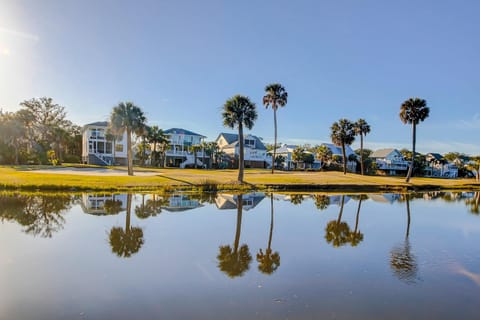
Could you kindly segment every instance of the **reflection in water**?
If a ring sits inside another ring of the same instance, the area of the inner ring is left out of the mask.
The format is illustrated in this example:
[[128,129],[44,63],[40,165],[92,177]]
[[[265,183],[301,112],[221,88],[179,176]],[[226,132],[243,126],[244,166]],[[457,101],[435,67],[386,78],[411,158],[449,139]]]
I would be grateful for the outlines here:
[[248,245],[244,244],[239,248],[242,218],[243,200],[243,195],[237,195],[237,221],[235,238],[233,250],[230,245],[219,246],[218,262],[218,268],[225,273],[231,278],[241,276],[249,269],[249,265],[252,259]]
[[125,209],[126,198],[126,194],[116,194],[94,193],[82,193],[82,199],[81,203],[82,209],[85,213],[99,216],[106,215],[114,215],[119,213]]
[[455,265],[453,270],[455,273],[463,275],[472,281],[478,286],[480,286],[480,275],[479,273],[475,273],[468,270],[462,266],[458,264],[456,265]]
[[323,210],[327,209],[330,204],[330,197],[326,195],[316,194],[313,197],[316,208],[320,210]]
[[168,196],[160,196],[156,194],[151,194],[148,200],[144,200],[147,195],[143,194],[141,195],[142,199],[141,204],[135,206],[135,214],[138,218],[143,219],[156,216],[162,212],[162,206],[168,206],[170,203]]
[[354,231],[350,233],[349,238],[350,243],[352,247],[357,246],[362,240],[363,242],[364,235],[358,229],[359,222],[359,218],[361,207],[362,201],[368,198],[366,195],[361,195],[359,196],[358,197],[358,204],[356,216],[356,221]]
[[411,219],[410,214],[409,195],[407,194],[402,197],[406,200],[407,216],[407,228],[404,243],[396,246],[391,250],[390,257],[390,265],[394,273],[398,279],[408,284],[412,284],[416,283],[417,277],[418,267],[415,255],[411,251],[409,240],[409,232]]
[[265,194],[261,192],[252,192],[254,193],[243,194],[241,200],[238,199],[238,195],[233,194],[221,193],[217,194],[215,201],[217,208],[222,210],[229,209],[234,209],[238,207],[239,200],[242,203],[242,210],[249,210],[254,208],[265,198]]
[[290,202],[295,205],[299,205],[303,202],[304,198],[304,195],[300,194],[292,194],[288,197],[290,198]]
[[259,271],[265,274],[271,274],[277,270],[280,265],[280,256],[278,252],[272,252],[271,246],[273,230],[274,220],[273,221],[274,215],[273,194],[270,195],[271,205],[271,220],[269,238],[268,244],[264,254],[261,248],[258,253],[256,258],[259,263],[258,267]]
[[346,244],[350,241],[350,228],[346,222],[341,222],[345,200],[345,196],[343,195],[341,196],[340,211],[337,220],[333,220],[328,223],[325,230],[326,233],[325,236],[327,243],[331,243],[334,247],[338,247],[342,246]]
[[109,238],[109,242],[112,249],[112,252],[116,254],[117,256],[126,258],[138,252],[142,246],[144,242],[143,235],[143,230],[138,227],[131,227],[130,224],[131,209],[132,203],[132,194],[127,194],[127,206],[125,231],[120,227],[113,227],[110,232]]
[[6,195],[0,195],[0,219],[3,220],[15,221],[24,227],[23,232],[36,236],[47,238],[51,238],[54,233],[62,229],[65,222],[64,213],[71,208],[72,197],[67,194],[45,195],[34,195],[18,194],[14,196]]
[[473,196],[469,200],[468,198],[465,202],[471,213],[478,215],[480,214],[480,208],[479,210],[480,200],[480,192],[475,192]]

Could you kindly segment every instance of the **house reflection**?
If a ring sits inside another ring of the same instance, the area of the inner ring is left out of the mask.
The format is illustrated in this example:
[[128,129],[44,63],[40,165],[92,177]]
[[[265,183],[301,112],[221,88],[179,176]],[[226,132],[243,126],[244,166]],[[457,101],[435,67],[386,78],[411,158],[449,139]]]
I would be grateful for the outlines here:
[[172,212],[180,212],[189,210],[201,207],[203,206],[199,200],[193,199],[189,196],[185,194],[177,194],[169,197],[167,201],[168,204],[164,206],[161,207],[167,211]]
[[80,203],[83,211],[88,214],[100,216],[105,215],[118,214],[118,213],[126,210],[127,194],[94,193],[92,194],[88,193],[83,193]]
[[385,193],[383,194],[368,194],[368,197],[372,200],[376,202],[384,203],[388,203],[391,204],[399,200],[400,198],[400,194]]
[[[236,209],[238,206],[238,199],[239,199],[238,195],[232,194],[222,193],[218,193],[215,201],[217,208],[221,210],[232,209]],[[249,210],[255,207],[265,198],[265,194],[261,192],[252,192],[254,193],[243,194],[241,198],[242,200],[243,210]]]

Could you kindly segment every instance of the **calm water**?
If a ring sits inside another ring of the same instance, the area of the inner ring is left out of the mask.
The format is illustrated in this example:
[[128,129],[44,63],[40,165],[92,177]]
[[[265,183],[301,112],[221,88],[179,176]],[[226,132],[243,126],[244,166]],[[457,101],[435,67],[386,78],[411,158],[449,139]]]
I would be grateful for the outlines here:
[[367,195],[277,194],[214,195],[116,194],[50,195],[0,194],[0,319],[480,319],[480,193],[463,192],[404,195],[386,194]]

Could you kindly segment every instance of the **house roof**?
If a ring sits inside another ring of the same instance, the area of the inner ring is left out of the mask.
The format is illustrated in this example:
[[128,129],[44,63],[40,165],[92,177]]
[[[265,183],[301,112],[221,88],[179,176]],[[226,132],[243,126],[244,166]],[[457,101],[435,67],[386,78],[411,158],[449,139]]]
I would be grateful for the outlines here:
[[[294,151],[298,146],[296,145],[289,145],[285,144],[278,148],[274,151],[278,154],[285,153],[289,153]],[[268,153],[273,153],[273,151],[269,151]]]
[[[220,133],[216,140],[217,141],[222,135],[227,142],[229,144],[223,148],[235,147],[238,143],[238,134],[226,133]],[[244,137],[250,137],[254,139],[255,141],[255,149],[260,150],[266,150],[266,148],[262,141],[257,136],[251,135],[244,135]]]
[[96,122],[91,123],[84,125],[87,126],[99,126],[106,127],[108,126],[108,122],[106,121],[98,121]]
[[206,137],[202,135],[185,129],[179,128],[171,128],[164,131],[164,134],[173,134],[188,135],[195,136]]
[[[328,147],[331,151],[333,156],[334,155],[338,155],[342,156],[342,150],[341,146],[337,146],[333,144],[329,143],[322,143],[322,145],[324,145]],[[347,157],[351,155],[351,154],[355,154],[355,153],[351,148],[350,146],[346,145],[345,147],[346,155]]]
[[441,154],[437,153],[428,153],[427,156],[429,158],[434,158],[436,160],[442,160],[444,158]]
[[397,149],[391,148],[386,148],[384,149],[380,149],[373,152],[370,156],[370,158],[383,158],[387,157],[390,153],[394,152]]

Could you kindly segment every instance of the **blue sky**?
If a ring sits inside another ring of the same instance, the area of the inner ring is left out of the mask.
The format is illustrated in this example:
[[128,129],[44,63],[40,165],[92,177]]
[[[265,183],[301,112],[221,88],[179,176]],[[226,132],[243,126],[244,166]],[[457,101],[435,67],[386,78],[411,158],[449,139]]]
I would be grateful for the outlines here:
[[480,26],[478,1],[387,1],[381,0],[277,1],[196,1],[192,0],[146,1],[1,0],[0,5],[0,109],[16,111],[21,101],[34,97],[49,96],[67,109],[69,119],[80,125],[108,118],[111,108],[121,101],[132,100],[144,110],[150,123],[165,128],[180,127],[200,133],[214,141],[220,131],[230,131],[222,125],[220,113],[224,101],[235,94],[248,95],[257,105],[259,117],[252,131],[266,142],[273,142],[273,112],[261,105],[265,84],[281,82],[289,93],[288,105],[278,111],[279,141],[291,143],[328,143],[331,123],[343,117],[353,120],[364,117],[373,129],[366,138],[365,147],[375,149],[383,147],[410,148],[411,128],[401,123],[398,116],[401,103],[410,97],[424,97],[431,110],[429,118],[418,127],[417,135],[419,152],[442,152],[454,151],[480,155],[479,133],[480,129]]

